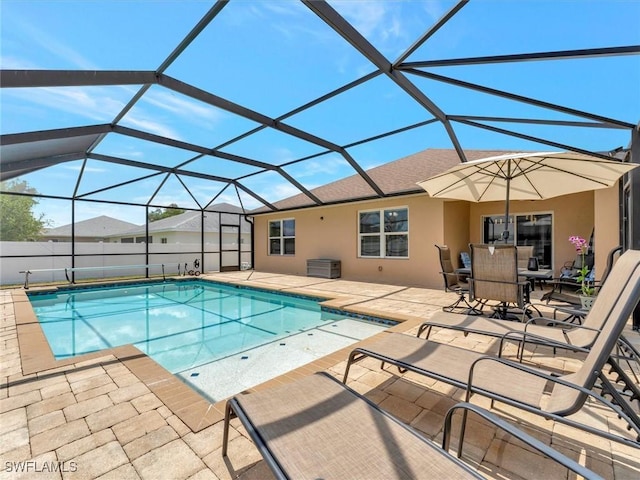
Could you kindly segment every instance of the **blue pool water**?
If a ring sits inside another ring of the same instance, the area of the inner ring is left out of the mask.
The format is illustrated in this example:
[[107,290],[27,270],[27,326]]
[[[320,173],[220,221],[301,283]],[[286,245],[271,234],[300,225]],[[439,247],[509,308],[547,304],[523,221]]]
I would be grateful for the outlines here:
[[303,332],[311,332],[323,326],[337,326],[336,322],[353,319],[340,314],[323,311],[314,299],[277,294],[258,290],[239,288],[199,280],[83,289],[61,290],[55,293],[30,294],[30,300],[55,357],[60,359],[132,343],[171,372],[178,373]]

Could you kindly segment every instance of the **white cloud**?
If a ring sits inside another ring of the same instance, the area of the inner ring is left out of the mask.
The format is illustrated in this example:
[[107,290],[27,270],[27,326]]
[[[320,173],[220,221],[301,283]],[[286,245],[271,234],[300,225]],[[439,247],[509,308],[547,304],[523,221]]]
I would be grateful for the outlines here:
[[324,156],[308,160],[298,163],[291,167],[285,169],[290,173],[295,172],[293,175],[298,178],[310,177],[323,174],[333,175],[342,170],[346,167],[346,161],[341,157],[337,155],[332,155],[328,156]]
[[387,28],[382,29],[382,32],[381,32],[383,39],[393,38],[397,38],[402,36],[402,25],[400,20],[395,14],[389,20]]
[[205,119],[209,122],[217,122],[222,119],[225,115],[223,111],[219,109],[179,95],[172,92],[159,90],[150,90],[143,96],[142,101],[162,109],[200,124],[201,120]]
[[274,160],[270,163],[278,164],[282,164],[293,160],[297,158],[294,154],[289,148],[283,147],[277,147],[273,149],[273,156]]
[[[213,129],[225,116],[225,112],[219,109],[179,95],[171,92],[159,90],[149,90],[136,105],[133,109],[128,112],[123,119],[123,123],[133,128],[178,140],[185,140],[184,136],[176,129],[162,121],[163,118],[180,119],[176,123],[183,125],[187,122],[193,123],[200,128]],[[145,106],[154,107],[169,113],[169,117],[164,117],[161,113],[149,111]]]
[[40,88],[30,88],[10,89],[2,94],[7,97],[11,96],[25,102],[45,107],[50,110],[49,114],[55,116],[55,112],[62,112],[90,120],[94,123],[101,123],[110,122],[121,110],[125,104],[122,100],[116,98],[114,94],[122,91],[125,87],[44,87]]
[[346,19],[369,41],[392,61],[409,47],[409,42],[414,39],[428,28],[448,10],[447,4],[439,0],[419,1],[403,1],[399,0],[388,2],[373,0],[336,0],[329,3]]
[[376,1],[342,1],[338,2],[333,2],[336,8],[340,13],[344,17],[351,22],[354,27],[365,37],[369,38],[375,33],[379,31],[380,27],[386,23],[386,17],[387,13],[386,9],[387,3]]
[[305,7],[299,2],[293,0],[288,2],[238,2],[233,4],[233,15],[224,16],[224,21],[236,26],[241,25],[246,26],[246,24],[254,22],[257,20],[261,22],[267,21],[278,16],[283,16],[292,17],[298,15]]
[[[191,197],[188,193],[184,192],[178,192],[174,190],[165,193],[161,192],[154,197],[151,203],[155,205],[168,206],[172,204],[175,204],[182,208],[198,208],[197,204]],[[147,199],[148,202],[148,196]]]
[[[246,186],[253,190],[259,196],[267,201],[272,203],[302,193],[299,189],[292,184],[285,180],[279,180],[275,181],[271,180],[260,186],[256,185]],[[251,208],[256,208],[262,205],[251,197]],[[245,208],[248,208],[244,196],[242,201],[245,202]]]
[[[15,27],[27,38],[33,43],[52,55],[54,57],[62,60],[62,65],[70,64],[71,67],[84,70],[94,70],[99,68],[95,64],[87,59],[75,50],[67,45],[59,41],[59,39],[50,35],[45,31],[37,27],[17,16],[12,19]],[[60,64],[58,61],[54,63]]]
[[136,148],[130,146],[124,148],[117,146],[116,149],[109,149],[108,152],[109,155],[116,157],[128,159],[144,159],[145,155],[145,152]]
[[33,62],[23,59],[13,57],[9,56],[0,56],[0,63],[3,69],[28,70],[36,69],[40,67]]
[[437,20],[444,15],[444,14],[448,9],[444,3],[440,1],[432,0],[433,1],[421,2],[422,7],[424,10],[433,21]]
[[264,194],[272,198],[279,200],[293,196],[302,192],[292,184],[288,182],[282,182],[271,186],[270,191]]
[[[217,198],[214,203],[227,203],[235,205],[239,205],[238,197],[235,193],[235,189],[228,189]],[[258,202],[252,199],[253,205],[258,205]],[[244,197],[243,200],[243,205],[248,208],[246,204]],[[254,207],[249,207],[252,208]]]
[[[106,204],[90,202],[76,202],[76,208],[75,217],[77,222],[103,215],[107,215],[113,218],[139,225],[145,223],[145,210],[141,207],[136,208],[115,204]],[[63,208],[51,208],[53,203],[44,201],[34,208],[34,214],[44,213],[46,219],[52,221],[48,228],[53,228],[71,224],[71,219],[70,210]]]
[[299,2],[263,2],[259,4],[265,9],[272,12],[278,15],[296,16],[303,12],[303,9],[307,9]]
[[[85,174],[86,173],[103,173],[108,172],[108,169],[95,167],[86,166],[84,169]],[[64,169],[74,171],[80,171],[82,167],[81,164],[75,164],[71,165],[67,165],[63,166]]]
[[[129,112],[123,120],[132,127],[140,130],[145,131],[169,138],[180,140],[182,139],[179,133],[170,127],[162,124],[159,122],[147,117],[144,113],[139,111],[137,112]],[[139,157],[143,156],[142,152],[139,152]]]
[[237,196],[234,193],[224,194],[217,198],[215,203],[221,203],[223,202],[235,205],[242,206],[246,210],[251,210],[263,206],[263,204],[253,197],[243,192],[240,192],[241,204],[239,201]]

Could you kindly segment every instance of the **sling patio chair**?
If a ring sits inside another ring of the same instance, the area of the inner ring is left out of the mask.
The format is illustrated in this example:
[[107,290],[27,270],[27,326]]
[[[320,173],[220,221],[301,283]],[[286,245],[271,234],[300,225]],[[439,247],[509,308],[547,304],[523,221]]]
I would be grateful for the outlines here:
[[529,260],[533,255],[534,246],[517,245],[517,261],[518,269],[527,269],[528,267]]
[[[575,280],[575,276],[572,274],[564,277],[563,276],[553,279],[552,284],[552,288],[541,297],[541,300],[547,302],[548,305],[551,300],[577,305],[581,303],[577,292],[580,288],[580,284]],[[589,284],[598,291],[607,278],[616,260],[622,252],[622,246],[617,246],[608,252],[605,268],[599,280],[592,279]],[[590,273],[595,275],[595,270],[592,265]]]
[[513,315],[531,316],[531,311],[529,299],[529,281],[519,281],[517,257],[517,248],[513,245],[470,244],[472,264],[470,282],[470,298],[484,305],[491,301],[498,302],[492,306],[494,310],[493,317],[505,319],[513,318]]
[[[364,358],[370,357],[398,367],[401,372],[410,371],[465,389],[468,401],[473,393],[498,401],[586,431],[608,439],[640,448],[640,417],[632,405],[608,378],[604,371],[607,362],[616,364],[611,355],[624,328],[640,299],[640,251],[628,250],[620,258],[613,269],[623,282],[607,282],[602,289],[603,297],[614,296],[618,298],[603,324],[602,328],[577,371],[559,376],[518,362],[424,339],[396,332],[389,332],[382,335],[381,339],[365,346],[355,348],[349,355],[343,380],[346,384],[351,364]],[[569,417],[582,409],[588,398],[612,411],[627,423],[629,429],[635,432],[634,440],[585,423],[581,423]],[[593,390],[597,381],[604,394],[611,397],[611,401]]]
[[[499,353],[501,353],[505,341],[518,342],[518,357],[521,361],[526,343],[549,346],[555,350],[556,348],[587,352],[591,347],[606,321],[610,320],[618,302],[628,300],[620,290],[620,286],[628,280],[628,272],[622,269],[610,269],[611,287],[605,289],[604,284],[591,309],[587,312],[582,324],[578,325],[566,321],[543,317],[535,317],[521,323],[483,317],[459,315],[436,311],[433,316],[420,325],[416,336],[420,337],[424,331],[428,340],[433,327],[462,331],[466,335],[470,333],[500,338]],[[622,335],[620,341],[622,348],[637,361],[640,354]],[[632,293],[627,290],[626,297]]]
[[469,293],[469,286],[468,282],[462,281],[459,275],[455,273],[451,257],[451,253],[449,247],[445,245],[436,245],[435,246],[438,250],[439,258],[441,269],[441,273],[443,277],[445,290],[447,292],[454,292],[458,294],[458,299],[453,303],[441,309],[445,312],[454,312],[458,311],[466,313],[470,315],[476,315],[481,314],[481,310],[477,309],[467,302],[466,297]]
[[[485,478],[461,460],[448,452],[451,435],[451,417],[456,410],[471,411],[550,458],[585,478],[600,478],[596,474],[543,443],[481,408],[474,405],[460,403],[454,406],[445,423],[442,448],[353,390],[326,373],[320,372],[280,386],[234,397],[227,402],[224,423],[222,455],[227,458],[230,420],[234,415],[238,417],[277,479],[385,479],[438,478]],[[458,457],[462,452],[462,445],[458,444]],[[465,434],[461,429],[460,438]]]

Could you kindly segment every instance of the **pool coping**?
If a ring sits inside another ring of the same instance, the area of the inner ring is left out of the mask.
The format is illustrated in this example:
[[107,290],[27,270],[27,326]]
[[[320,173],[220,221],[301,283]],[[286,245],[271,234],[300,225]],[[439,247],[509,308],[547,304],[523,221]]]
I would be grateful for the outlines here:
[[[158,397],[160,401],[194,432],[202,430],[224,419],[226,399],[212,403],[197,391],[131,344],[121,346],[59,360],[55,358],[30,302],[26,290],[17,288],[11,292],[15,310],[16,327],[23,376],[38,375],[76,369],[78,364],[111,355],[121,362]],[[380,315],[379,311],[361,305],[363,298],[346,295],[327,295],[322,296],[327,299],[319,302],[322,307],[364,317],[383,318],[398,322],[384,331],[350,346],[343,348],[244,391],[249,392],[288,382],[331,367],[345,360],[356,345],[363,345],[390,331],[405,331],[423,322],[422,318],[401,313]],[[246,288],[255,288],[274,292],[318,298],[318,294],[311,294],[304,288],[277,287],[269,284],[249,284],[245,281],[216,279],[212,282]],[[91,286],[107,285],[114,282],[95,282]],[[57,287],[48,287],[37,291],[56,291]],[[166,280],[184,280],[180,278]]]

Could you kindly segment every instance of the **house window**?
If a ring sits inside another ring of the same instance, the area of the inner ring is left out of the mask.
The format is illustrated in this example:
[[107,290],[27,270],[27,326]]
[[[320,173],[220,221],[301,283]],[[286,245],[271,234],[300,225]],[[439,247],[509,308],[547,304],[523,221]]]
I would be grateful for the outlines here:
[[121,239],[121,243],[134,243],[134,238],[132,237],[125,237]]
[[521,214],[509,217],[509,221],[505,225],[505,220],[504,215],[496,215],[483,217],[483,243],[504,243],[501,237],[505,229],[509,231],[509,236],[507,244],[526,245],[534,245],[534,255],[538,258],[541,268],[552,268],[552,260],[553,256],[552,245],[553,217],[551,213],[532,213],[530,214]]
[[168,242],[166,237],[161,237],[161,244],[167,244]]
[[365,211],[359,212],[359,257],[392,258],[408,258],[408,208],[394,208],[389,209]]
[[269,221],[269,255],[295,255],[295,219],[282,219],[284,220]]

